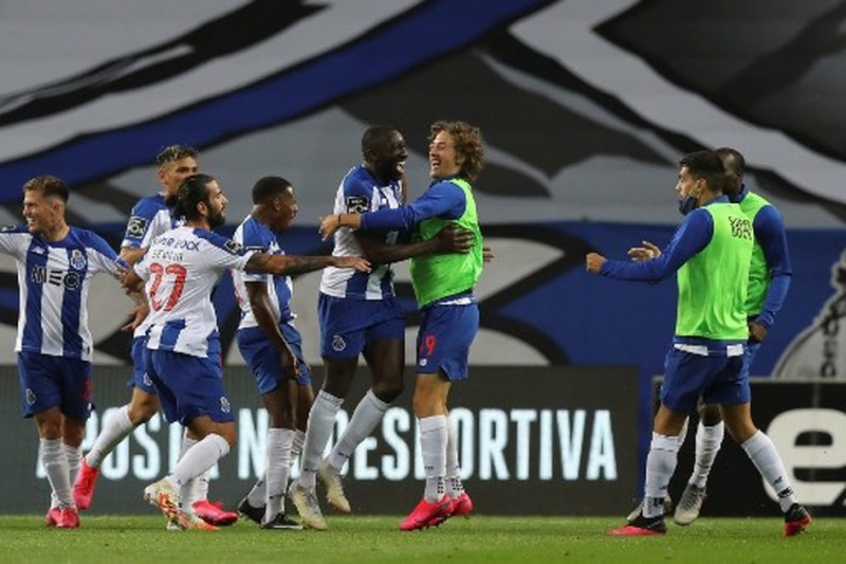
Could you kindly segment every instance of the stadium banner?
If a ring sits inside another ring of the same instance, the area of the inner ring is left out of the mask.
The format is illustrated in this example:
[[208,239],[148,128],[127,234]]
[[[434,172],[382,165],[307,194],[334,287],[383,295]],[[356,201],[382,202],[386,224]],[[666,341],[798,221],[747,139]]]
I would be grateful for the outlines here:
[[[511,515],[598,515],[619,513],[636,490],[637,452],[638,371],[635,367],[604,366],[596,367],[473,367],[470,379],[453,387],[451,395],[451,418],[457,427],[464,482],[480,514]],[[355,452],[346,469],[346,488],[355,514],[405,514],[421,498],[424,478],[415,419],[410,407],[414,376],[408,373],[405,392],[374,433]],[[142,501],[142,489],[175,466],[183,429],[178,425],[167,426],[158,415],[120,445],[104,462],[90,514],[144,514],[155,510]],[[46,513],[50,489],[37,458],[37,437],[34,424],[21,417],[16,368],[0,366],[0,381],[4,389],[0,403],[0,441],[8,455],[0,458],[0,479],[16,486],[3,493],[5,513]],[[267,413],[261,406],[253,376],[244,366],[226,369],[225,386],[236,417],[238,443],[213,472],[209,498],[234,507],[263,471]],[[109,411],[129,401],[128,368],[95,366],[95,412],[90,419],[83,448],[88,450]],[[361,367],[350,397],[337,418],[333,440],[342,432],[370,380],[366,369]],[[322,378],[322,367],[315,366],[316,390]]]
[[[755,425],[769,436],[781,456],[798,500],[810,508],[814,515],[846,517],[846,406],[846,385],[842,382],[823,381],[811,382],[752,378],[752,414]],[[702,508],[702,516],[776,516],[779,511],[774,491],[764,482],[743,450],[726,432],[722,447],[717,457],[707,484],[707,496]],[[696,427],[699,418],[693,416],[689,425],[687,437],[679,453],[679,462],[669,490],[674,501],[679,499],[693,468]],[[661,379],[656,378],[653,397],[656,401]]]

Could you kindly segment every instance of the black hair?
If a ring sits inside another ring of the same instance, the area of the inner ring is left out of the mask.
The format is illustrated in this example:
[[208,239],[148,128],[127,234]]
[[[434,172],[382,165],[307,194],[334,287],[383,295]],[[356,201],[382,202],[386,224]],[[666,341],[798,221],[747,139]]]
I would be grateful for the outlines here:
[[252,192],[252,196],[253,204],[259,204],[269,199],[285,193],[293,185],[288,181],[282,177],[274,176],[267,176],[258,180],[253,187]]
[[215,177],[205,174],[195,174],[184,179],[178,187],[176,194],[176,199],[174,209],[174,216],[179,217],[183,217],[188,221],[200,219],[200,214],[197,208],[199,203],[205,203],[210,205],[208,184],[216,181]]
[[392,134],[398,130],[395,127],[380,125],[369,127],[364,133],[361,140],[361,145],[362,155],[366,157],[369,152],[378,150],[380,146],[383,146],[389,142]]
[[746,164],[745,159],[741,152],[733,148],[727,147],[721,147],[714,151],[723,161],[724,165],[728,172],[736,174],[741,177],[745,174],[745,168]]
[[725,180],[725,168],[722,160],[715,151],[707,150],[703,150],[686,154],[679,160],[679,165],[683,167],[687,167],[692,177],[704,179],[712,192],[722,193]]

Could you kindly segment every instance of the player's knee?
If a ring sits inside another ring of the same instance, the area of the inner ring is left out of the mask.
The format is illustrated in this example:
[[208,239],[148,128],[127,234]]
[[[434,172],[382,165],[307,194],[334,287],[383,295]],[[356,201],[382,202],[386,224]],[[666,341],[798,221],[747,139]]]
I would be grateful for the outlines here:
[[137,403],[131,403],[127,411],[127,415],[133,426],[139,426],[149,421],[158,411],[158,406],[157,402],[141,402]]
[[722,417],[718,405],[706,404],[702,403],[699,407],[699,415],[704,426],[713,426],[718,424],[722,421]]
[[400,379],[379,382],[373,386],[373,393],[378,399],[386,403],[392,403],[395,399],[401,395],[404,390],[404,383],[402,378],[398,378]]

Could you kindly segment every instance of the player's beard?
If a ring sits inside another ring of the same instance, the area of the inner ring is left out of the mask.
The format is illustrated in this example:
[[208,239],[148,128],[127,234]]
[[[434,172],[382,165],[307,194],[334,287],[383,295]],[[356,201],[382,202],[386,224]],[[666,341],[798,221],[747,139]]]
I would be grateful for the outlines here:
[[225,223],[225,216],[222,209],[215,213],[208,216],[207,219],[210,229],[213,230],[218,227]]

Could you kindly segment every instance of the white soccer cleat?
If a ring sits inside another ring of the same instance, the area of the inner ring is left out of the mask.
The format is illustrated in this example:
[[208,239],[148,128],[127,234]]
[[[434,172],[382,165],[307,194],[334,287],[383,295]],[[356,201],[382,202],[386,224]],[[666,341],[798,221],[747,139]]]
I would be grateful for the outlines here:
[[180,529],[186,529],[191,528],[189,520],[185,514],[180,510],[180,504],[179,495],[166,479],[162,479],[147,486],[144,491],[144,499],[149,503],[159,508],[162,512],[168,522],[175,522]]
[[298,481],[293,481],[288,492],[304,524],[309,527],[316,530],[327,530],[328,526],[321,512],[315,491],[306,489],[301,486]]
[[700,513],[702,504],[706,496],[705,489],[692,484],[688,484],[683,493],[676,508],[673,519],[676,524],[683,526],[689,525],[698,518]]
[[344,493],[340,471],[331,466],[326,459],[323,459],[318,466],[317,473],[327,490],[326,498],[329,504],[337,511],[344,514],[351,514],[351,507]]

